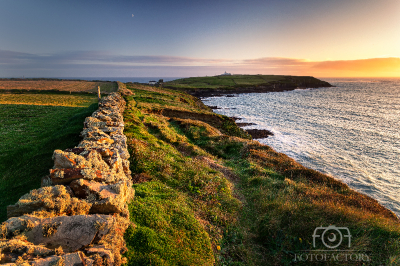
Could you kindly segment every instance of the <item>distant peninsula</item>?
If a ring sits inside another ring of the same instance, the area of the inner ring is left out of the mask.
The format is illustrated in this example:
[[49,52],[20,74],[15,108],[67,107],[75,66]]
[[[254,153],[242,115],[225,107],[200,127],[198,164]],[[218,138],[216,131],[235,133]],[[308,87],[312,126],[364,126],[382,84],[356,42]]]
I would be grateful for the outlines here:
[[224,75],[201,77],[194,77],[179,79],[163,83],[165,88],[169,88],[184,91],[197,97],[220,96],[235,93],[259,93],[285,91],[306,88],[331,87],[333,86],[329,83],[310,76],[298,76],[276,75]]

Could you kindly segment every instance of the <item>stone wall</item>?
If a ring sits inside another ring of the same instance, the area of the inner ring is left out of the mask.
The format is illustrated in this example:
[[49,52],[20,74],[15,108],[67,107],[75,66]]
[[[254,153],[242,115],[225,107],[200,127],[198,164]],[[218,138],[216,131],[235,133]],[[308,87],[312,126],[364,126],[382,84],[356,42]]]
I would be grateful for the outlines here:
[[82,134],[83,140],[76,147],[64,150],[55,150],[53,155],[54,167],[50,170],[50,174],[42,179],[42,187],[22,196],[16,204],[8,206],[7,213],[9,219],[0,225],[0,264],[9,265],[119,265],[125,261],[121,256],[126,250],[123,234],[129,225],[129,219],[128,202],[132,200],[134,195],[129,167],[129,154],[127,150],[126,137],[123,133],[124,125],[122,113],[125,107],[125,101],[121,95],[127,95],[132,92],[124,88],[124,84],[119,83],[119,91],[106,96],[100,101],[98,110],[85,120]]

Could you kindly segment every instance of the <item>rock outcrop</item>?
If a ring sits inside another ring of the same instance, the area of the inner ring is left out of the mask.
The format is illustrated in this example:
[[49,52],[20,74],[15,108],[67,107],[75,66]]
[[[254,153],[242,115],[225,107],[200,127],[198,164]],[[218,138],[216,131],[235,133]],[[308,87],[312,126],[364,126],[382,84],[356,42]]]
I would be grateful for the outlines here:
[[54,165],[49,174],[42,179],[42,187],[31,191],[20,198],[16,204],[8,206],[7,213],[9,219],[0,225],[0,264],[11,265],[120,265],[125,262],[121,256],[126,250],[123,234],[129,225],[129,217],[128,204],[134,196],[125,135],[123,133],[124,123],[122,114],[125,108],[125,102],[122,96],[132,94],[119,82],[119,91],[111,94],[99,101],[99,108],[91,116],[86,118],[81,135],[83,139],[76,147],[64,150],[55,150],[53,155]]

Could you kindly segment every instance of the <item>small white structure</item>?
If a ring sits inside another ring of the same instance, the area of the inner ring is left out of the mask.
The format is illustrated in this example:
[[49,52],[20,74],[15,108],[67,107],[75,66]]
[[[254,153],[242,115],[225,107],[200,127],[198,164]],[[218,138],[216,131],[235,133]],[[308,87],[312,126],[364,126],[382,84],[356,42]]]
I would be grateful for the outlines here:
[[224,73],[219,76],[223,76],[232,75],[231,73],[227,73],[225,70],[225,73]]
[[152,86],[155,85],[156,85],[157,82],[155,81],[149,81],[149,83],[148,84]]

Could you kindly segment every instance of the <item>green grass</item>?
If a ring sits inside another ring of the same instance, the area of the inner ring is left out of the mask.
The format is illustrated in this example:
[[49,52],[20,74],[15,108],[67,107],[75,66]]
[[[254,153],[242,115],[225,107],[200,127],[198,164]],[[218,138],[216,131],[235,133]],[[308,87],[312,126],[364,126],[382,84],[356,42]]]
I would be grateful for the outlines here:
[[40,105],[57,106],[80,107],[85,107],[93,103],[97,102],[97,97],[93,97],[93,95],[77,95],[59,94],[37,93],[12,94],[0,94],[0,102],[1,104]]
[[[367,253],[372,262],[365,264],[327,262],[323,265],[398,265],[400,261],[400,224],[396,216],[371,198],[353,191],[344,184],[331,177],[302,166],[290,158],[252,140],[238,130],[235,124],[225,124],[224,116],[215,116],[193,97],[175,91],[132,85],[135,95],[128,98],[128,106],[124,114],[132,173],[134,180],[148,181],[135,185],[137,196],[130,206],[130,218],[134,224],[125,235],[129,251],[126,255],[131,265],[292,265],[295,254],[307,250],[308,254],[313,253],[312,235],[316,227],[333,225],[349,228],[352,236],[352,248],[356,253]],[[293,265],[321,265],[308,261]],[[316,248],[324,248],[320,241]]]
[[128,265],[213,265],[213,257],[211,243],[209,236],[195,218],[195,212],[188,205],[188,200],[185,195],[177,190],[167,186],[158,180],[145,183],[135,185],[136,195],[134,202],[130,206],[130,210],[132,221],[136,224],[136,228],[129,228],[126,233],[129,252],[126,256],[128,257],[129,261]]
[[270,82],[276,82],[282,80],[284,80],[286,76],[262,75],[232,75],[230,76],[222,76],[200,77],[194,77],[174,80],[174,81],[167,82],[163,85],[170,88],[179,89],[195,89],[193,88],[201,89],[210,88],[208,89],[226,88],[232,88],[240,86],[250,86],[257,85],[266,84]]
[[[6,206],[13,204],[24,194],[33,189],[40,187],[40,182],[42,177],[49,174],[49,170],[53,165],[52,156],[54,149],[64,149],[72,147],[78,144],[80,140],[79,134],[83,127],[83,123],[84,119],[97,109],[97,104],[89,104],[93,101],[88,101],[84,107],[45,106],[35,105],[0,104],[0,134],[2,138],[0,145],[0,221],[6,220]],[[53,104],[58,94],[51,99]]]

